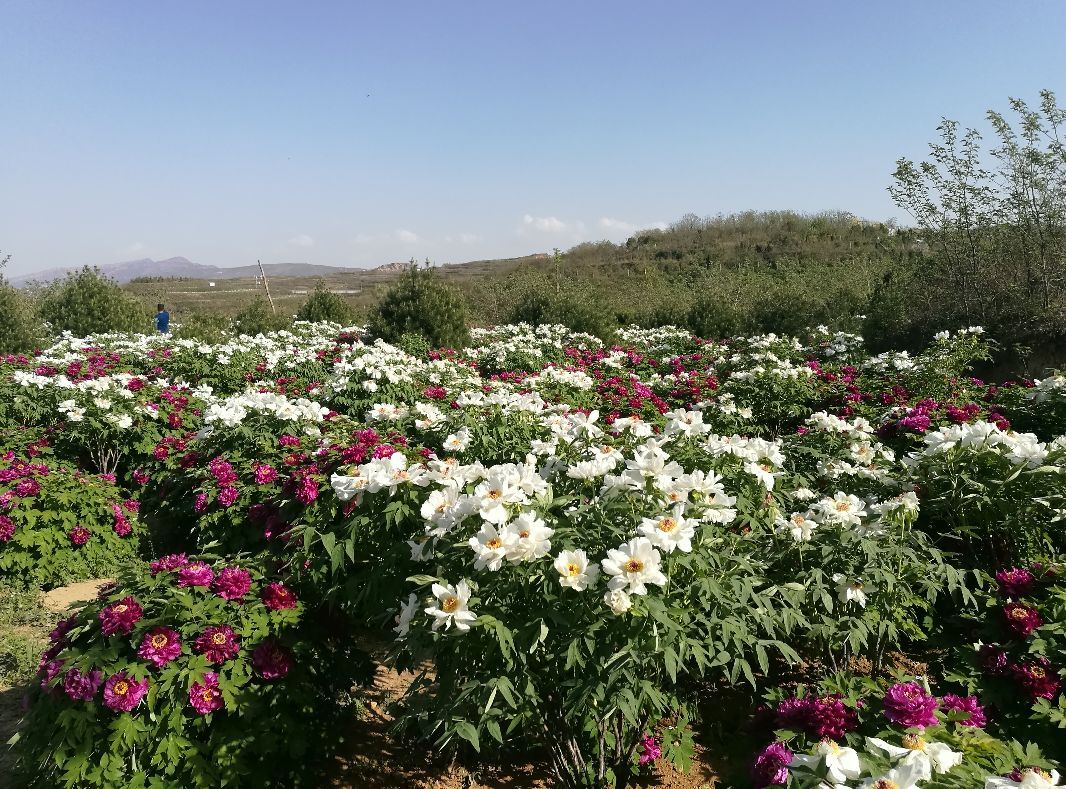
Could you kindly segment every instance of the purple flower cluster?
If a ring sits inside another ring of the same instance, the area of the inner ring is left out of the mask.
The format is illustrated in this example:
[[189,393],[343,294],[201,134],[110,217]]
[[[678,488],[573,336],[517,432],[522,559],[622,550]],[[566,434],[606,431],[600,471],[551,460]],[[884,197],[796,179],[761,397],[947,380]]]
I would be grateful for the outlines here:
[[938,704],[937,699],[926,691],[916,682],[896,683],[889,687],[884,698],[884,714],[892,722],[908,728],[923,728],[936,725],[939,721],[935,714]]
[[776,708],[777,726],[803,732],[818,738],[840,739],[857,725],[857,712],[846,706],[838,695],[819,697],[813,696],[785,699]]

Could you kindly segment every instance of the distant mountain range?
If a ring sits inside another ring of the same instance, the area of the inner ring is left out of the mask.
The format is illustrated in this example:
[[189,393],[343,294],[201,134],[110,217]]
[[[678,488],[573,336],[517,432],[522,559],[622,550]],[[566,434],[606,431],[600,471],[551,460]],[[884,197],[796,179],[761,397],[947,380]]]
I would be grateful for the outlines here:
[[[217,267],[195,263],[181,256],[157,261],[148,258],[101,266],[102,272],[122,284],[139,277],[183,277],[199,279],[218,280],[252,277],[259,273],[259,267],[255,265],[232,267]],[[358,269],[298,263],[284,264],[263,264],[268,276],[309,276],[333,274]],[[68,272],[80,268],[76,266],[65,268],[56,268],[24,274],[10,276],[9,281],[16,286],[24,286],[32,282],[46,283],[64,277]]]

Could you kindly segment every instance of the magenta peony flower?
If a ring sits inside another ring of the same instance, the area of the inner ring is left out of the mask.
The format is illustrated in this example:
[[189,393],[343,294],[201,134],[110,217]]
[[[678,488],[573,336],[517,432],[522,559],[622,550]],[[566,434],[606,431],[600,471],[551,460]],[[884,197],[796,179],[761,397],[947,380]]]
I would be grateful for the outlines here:
[[1036,609],[1020,603],[1009,603],[1002,608],[1009,628],[1020,637],[1026,637],[1034,630],[1042,625],[1043,621]]
[[208,496],[206,492],[201,492],[196,494],[194,501],[194,511],[198,513],[203,511],[206,509]]
[[222,625],[209,627],[204,630],[194,643],[196,650],[205,656],[210,663],[221,664],[235,656],[239,651],[239,638],[229,626]]
[[772,742],[756,758],[752,767],[751,774],[753,786],[757,789],[770,786],[783,785],[788,781],[788,767],[793,759],[793,753],[783,742]]
[[1031,591],[1035,580],[1034,576],[1029,570],[1018,568],[1009,568],[1011,569],[997,571],[995,577],[1001,592],[1006,595],[1015,598],[1024,596]]
[[978,655],[979,663],[986,673],[994,675],[1001,675],[1007,671],[1009,662],[1006,652],[1001,648],[995,645],[985,644],[979,648]]
[[143,638],[137,653],[141,659],[151,662],[157,667],[162,667],[179,656],[181,651],[181,645],[179,633],[169,628],[161,626],[149,630]]
[[91,534],[89,530],[79,525],[75,527],[70,531],[68,536],[72,544],[80,547],[87,543],[91,536]]
[[218,503],[224,508],[232,506],[239,496],[239,492],[237,488],[229,486],[220,489],[217,498]]
[[19,497],[32,497],[37,495],[40,490],[40,485],[36,480],[30,479],[23,479],[17,483],[14,489],[15,495]]
[[180,570],[178,578],[178,587],[202,586],[206,587],[210,585],[214,577],[214,572],[210,566],[202,562],[196,561],[188,564]]
[[103,695],[104,704],[111,710],[119,712],[130,712],[139,704],[147,692],[149,682],[147,678],[139,682],[130,678],[123,672],[119,672],[108,678],[104,686]]
[[227,600],[238,600],[246,595],[251,585],[251,578],[248,571],[242,568],[228,567],[220,571],[214,581],[213,588],[218,595]]
[[276,469],[268,464],[255,463],[254,468],[254,481],[258,484],[267,484],[276,480],[278,475]]
[[132,527],[129,521],[125,516],[115,517],[113,528],[116,534],[121,537],[127,537],[132,531]]
[[1043,657],[1036,657],[1016,665],[1011,666],[1010,670],[1015,679],[1027,693],[1032,701],[1042,698],[1050,700],[1057,698],[1061,684],[1047,659]]
[[134,479],[139,485],[144,486],[150,480],[150,476],[145,472],[139,469],[134,471],[132,475]]
[[87,674],[82,674],[77,668],[71,668],[66,674],[63,684],[64,691],[70,699],[75,700],[92,701],[100,687],[103,676],[99,669],[93,669]]
[[978,697],[972,696],[962,697],[952,694],[947,694],[941,698],[940,705],[942,709],[969,713],[969,718],[959,721],[960,725],[979,728],[984,728],[987,724],[987,718],[984,708],[980,705]]
[[188,692],[190,703],[197,713],[204,715],[222,708],[224,703],[218,684],[218,675],[214,672],[205,672],[202,683],[192,683]]
[[937,724],[938,720],[935,714],[938,704],[937,699],[926,692],[921,686],[914,682],[898,683],[889,687],[884,698],[884,714],[892,722],[908,728],[923,728]]
[[52,687],[52,682],[60,673],[66,661],[62,660],[52,660],[45,663],[40,669],[41,677],[40,684],[41,688],[51,692],[57,692],[57,688]]
[[319,496],[319,487],[317,482],[311,477],[305,477],[299,481],[295,495],[297,500],[306,505],[314,501]]
[[295,608],[297,603],[297,599],[294,593],[282,584],[278,582],[274,582],[267,585],[262,591],[260,596],[262,601],[266,607],[272,610],[281,610]]
[[13,536],[15,529],[14,521],[6,515],[0,515],[0,542],[6,542]]
[[74,627],[77,617],[75,613],[59,621],[53,630],[49,632],[49,640],[52,645],[56,645],[65,640],[66,634]]
[[642,739],[640,744],[641,748],[641,754],[639,758],[639,764],[643,766],[660,758],[662,754],[659,744],[655,737],[646,734]]
[[280,436],[278,440],[279,445],[283,447],[298,447],[300,443],[299,439],[291,435],[285,434]]
[[153,576],[161,572],[167,572],[184,567],[189,563],[185,553],[166,555],[150,562],[150,569]]
[[818,738],[842,739],[843,735],[857,726],[857,713],[845,705],[839,696],[818,697],[808,696],[803,698],[793,698],[782,701],[777,708],[777,725],[782,728],[797,730]]
[[99,613],[98,617],[101,624],[101,631],[104,636],[110,636],[116,634],[125,635],[130,633],[135,625],[143,616],[142,608],[135,598],[128,596],[118,602],[104,607]]
[[252,657],[253,666],[256,671],[263,679],[268,680],[285,677],[289,672],[293,664],[292,651],[272,640],[266,640],[260,644],[253,650]]
[[231,464],[220,457],[216,457],[208,463],[208,469],[218,484],[223,487],[229,485],[237,480],[237,476]]

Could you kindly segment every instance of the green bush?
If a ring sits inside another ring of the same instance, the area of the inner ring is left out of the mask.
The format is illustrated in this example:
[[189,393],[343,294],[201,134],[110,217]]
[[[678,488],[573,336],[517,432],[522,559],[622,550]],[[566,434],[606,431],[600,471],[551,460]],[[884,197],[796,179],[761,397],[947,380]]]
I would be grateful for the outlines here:
[[19,291],[4,280],[0,274],[0,353],[16,353],[31,350],[38,342],[42,333],[40,323],[34,314],[31,303]]
[[355,313],[345,300],[327,288],[324,283],[320,281],[313,292],[297,313],[296,319],[310,322],[329,321],[346,326],[352,323]]
[[0,574],[18,582],[50,588],[74,581],[114,575],[120,568],[136,560],[143,529],[138,520],[136,502],[127,501],[111,479],[85,474],[65,466],[40,462],[40,457],[30,462],[16,458],[0,461],[4,482],[0,483],[0,497],[6,504],[0,519]]
[[340,710],[335,697],[350,688],[356,672],[368,667],[365,661],[354,660],[342,642],[332,651],[321,648],[326,638],[308,637],[305,603],[262,563],[246,558],[193,561],[183,555],[171,555],[125,577],[120,585],[58,627],[44,661],[19,743],[17,774],[26,786],[97,787],[186,787],[319,785],[310,764],[327,757]]
[[234,317],[233,324],[233,330],[238,334],[252,336],[291,327],[291,319],[286,317],[277,315],[272,312],[266,300],[257,295],[254,300]]
[[413,266],[384,296],[371,315],[367,329],[371,335],[393,343],[398,342],[404,334],[422,334],[433,347],[460,347],[468,341],[467,318],[467,307],[462,294],[441,282],[434,271],[429,269],[421,270]]
[[55,332],[68,331],[80,338],[95,333],[118,332],[145,332],[151,327],[150,316],[144,306],[98,269],[86,266],[45,287],[38,302],[38,314]]
[[225,342],[232,322],[219,315],[196,313],[181,316],[181,323],[174,329],[173,333],[176,338],[195,340],[206,343],[216,344]]

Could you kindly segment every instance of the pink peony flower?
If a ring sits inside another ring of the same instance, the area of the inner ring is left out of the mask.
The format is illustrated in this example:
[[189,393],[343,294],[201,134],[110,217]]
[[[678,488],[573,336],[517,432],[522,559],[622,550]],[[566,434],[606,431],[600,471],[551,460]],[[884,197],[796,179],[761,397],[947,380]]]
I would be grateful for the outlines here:
[[224,704],[223,697],[218,685],[218,674],[214,672],[205,672],[202,684],[195,682],[190,685],[188,693],[190,704],[199,714],[204,715],[222,708]]
[[76,526],[70,531],[68,536],[72,544],[80,547],[87,543],[91,536],[91,534],[89,530],[81,526]]
[[751,771],[752,782],[755,789],[762,789],[769,786],[784,785],[788,780],[788,767],[793,759],[793,752],[782,742],[773,742],[766,747],[756,758]]
[[119,672],[108,678],[104,686],[103,695],[104,704],[111,710],[119,712],[129,712],[136,708],[148,691],[149,680],[146,678],[138,682],[130,678],[123,672]]
[[221,664],[235,656],[239,651],[239,638],[228,625],[208,627],[199,635],[194,643],[196,650],[205,656],[210,663]]
[[57,688],[52,687],[52,682],[60,673],[66,661],[62,660],[52,660],[47,662],[40,668],[41,674],[40,687],[49,691],[57,691]]
[[210,585],[214,577],[214,572],[210,566],[202,562],[191,562],[180,570],[178,578],[178,587],[202,586],[206,587]]
[[130,595],[117,602],[104,607],[98,614],[102,634],[108,637],[115,634],[126,635],[130,633],[135,625],[143,616],[142,608],[136,599]]
[[1002,608],[1009,628],[1020,637],[1026,637],[1044,623],[1036,609],[1020,603],[1009,603]]
[[0,542],[6,542],[13,536],[15,529],[14,521],[5,515],[0,515]]
[[239,496],[239,492],[236,487],[228,486],[220,489],[217,498],[218,503],[224,508],[232,506]]
[[937,724],[938,720],[935,714],[938,704],[937,699],[926,692],[921,686],[914,682],[898,683],[889,687],[884,698],[884,714],[892,722],[905,727],[923,728]]
[[218,595],[227,600],[238,600],[246,595],[251,585],[251,578],[249,572],[243,568],[227,567],[219,572],[213,583],[213,589]]
[[194,499],[194,511],[198,513],[203,511],[206,509],[208,496],[206,492],[198,492]]
[[121,537],[127,537],[132,531],[132,527],[129,521],[125,516],[115,517],[113,528],[116,534]]
[[30,479],[24,479],[17,483],[14,489],[15,495],[21,497],[32,497],[37,495],[40,490],[40,485],[36,480]]
[[300,444],[299,438],[286,434],[279,437],[278,441],[280,446],[285,447],[298,447]]
[[265,681],[285,677],[289,672],[293,664],[292,651],[272,640],[266,640],[253,649],[252,658],[253,667]]
[[92,669],[88,674],[84,674],[75,668],[71,668],[66,674],[63,684],[64,691],[70,699],[75,700],[92,701],[100,687],[103,676],[99,669]]
[[984,728],[987,724],[987,716],[977,697],[971,696],[962,697],[952,694],[947,694],[941,698],[940,705],[942,709],[969,713],[969,718],[959,721],[960,725],[978,728]]
[[317,482],[311,477],[305,477],[299,481],[295,496],[297,500],[306,505],[314,501],[319,496],[319,487]]
[[134,471],[132,475],[135,481],[138,484],[142,486],[146,485],[150,479],[149,474],[139,469]]
[[294,593],[282,584],[278,582],[272,582],[263,589],[260,596],[262,601],[266,607],[272,610],[281,610],[295,608],[297,604],[297,599]]
[[639,764],[643,766],[660,758],[662,754],[658,741],[654,737],[649,735],[645,735],[640,743],[641,749],[641,754],[639,758]]
[[257,463],[254,467],[254,481],[258,484],[267,484],[274,481],[278,475],[276,470],[270,465]]
[[181,645],[179,633],[169,628],[161,626],[149,630],[144,636],[137,653],[141,659],[151,662],[157,667],[162,667],[179,656],[181,652]]
[[166,555],[150,562],[150,569],[153,576],[161,572],[167,572],[184,567],[189,563],[185,553]]

